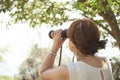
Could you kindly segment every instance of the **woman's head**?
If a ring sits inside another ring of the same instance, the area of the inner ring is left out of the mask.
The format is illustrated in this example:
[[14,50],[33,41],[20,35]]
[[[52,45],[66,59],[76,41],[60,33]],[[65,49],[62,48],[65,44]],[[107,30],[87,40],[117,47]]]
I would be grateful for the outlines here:
[[[99,47],[100,47],[99,44],[100,44],[103,49],[105,45],[105,43],[104,41],[99,41],[100,39],[100,33],[98,28],[96,24],[90,20],[88,19],[80,19],[75,21],[70,25],[70,28],[68,30],[68,36],[70,40],[74,45],[77,50],[83,54],[88,55],[93,55],[97,52]],[[104,44],[102,44],[103,42]]]

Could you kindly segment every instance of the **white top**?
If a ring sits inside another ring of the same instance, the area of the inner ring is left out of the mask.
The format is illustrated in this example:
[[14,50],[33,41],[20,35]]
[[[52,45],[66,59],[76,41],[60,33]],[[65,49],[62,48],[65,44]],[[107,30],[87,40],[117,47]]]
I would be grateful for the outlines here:
[[[112,80],[112,75],[111,66],[109,60],[105,58],[106,64],[103,68],[97,68],[90,65],[81,61],[76,62],[72,62],[68,64],[67,65],[69,72],[70,80],[108,80]],[[102,71],[102,76],[101,74]],[[103,79],[102,78],[103,75]]]

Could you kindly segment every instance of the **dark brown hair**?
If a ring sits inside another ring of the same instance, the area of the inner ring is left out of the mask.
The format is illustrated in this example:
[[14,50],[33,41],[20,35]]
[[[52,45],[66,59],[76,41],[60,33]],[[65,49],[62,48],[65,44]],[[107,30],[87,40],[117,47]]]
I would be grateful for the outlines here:
[[74,21],[70,26],[69,30],[68,28],[68,33],[69,37],[68,35],[69,38],[73,43],[77,49],[81,52],[86,55],[93,55],[97,52],[100,47],[103,48],[105,48],[105,41],[101,40],[103,41],[100,41],[100,33],[98,28],[96,24],[92,21],[88,19],[81,19]]

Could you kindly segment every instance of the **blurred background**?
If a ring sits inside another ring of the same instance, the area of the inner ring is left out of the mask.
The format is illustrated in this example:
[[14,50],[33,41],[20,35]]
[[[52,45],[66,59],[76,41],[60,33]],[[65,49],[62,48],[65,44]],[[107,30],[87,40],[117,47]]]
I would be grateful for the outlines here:
[[[38,78],[37,70],[39,66],[42,62],[44,58],[48,53],[52,44],[52,39],[49,38],[48,34],[50,30],[63,29],[67,29],[70,25],[73,20],[82,18],[86,17],[89,18],[95,22],[98,26],[101,32],[101,39],[107,39],[108,41],[105,49],[101,50],[100,49],[96,55],[108,57],[110,60],[112,65],[114,80],[120,80],[120,1],[118,0],[102,0],[104,1],[98,0],[0,0],[0,80],[40,80],[39,76]],[[62,52],[62,57],[61,64],[63,64],[72,61],[73,57],[73,55],[68,46],[68,41],[67,39],[63,45]],[[58,66],[60,56],[58,55],[55,62],[55,66]]]

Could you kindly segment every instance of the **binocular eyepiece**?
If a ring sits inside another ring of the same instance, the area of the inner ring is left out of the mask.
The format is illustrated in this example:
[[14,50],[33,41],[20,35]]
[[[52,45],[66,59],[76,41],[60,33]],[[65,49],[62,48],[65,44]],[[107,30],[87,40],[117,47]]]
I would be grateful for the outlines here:
[[[61,33],[61,39],[63,39],[67,38],[67,29],[64,29]],[[53,36],[52,38],[52,32],[54,32],[54,30],[52,30],[49,32],[49,36],[52,40]]]

